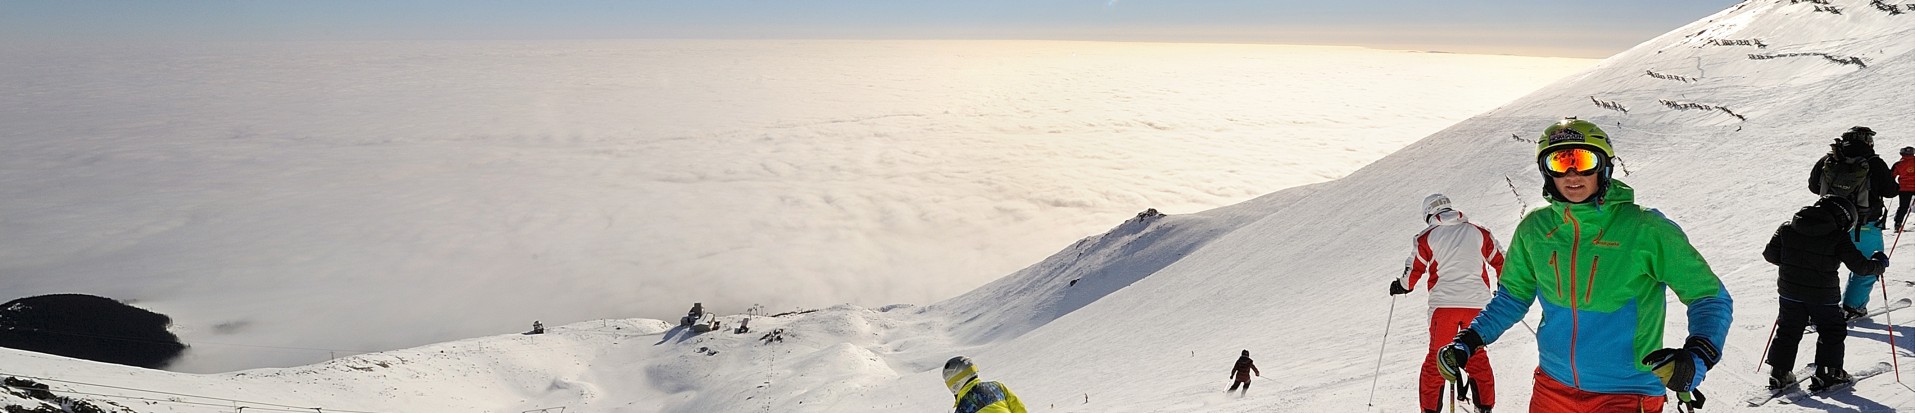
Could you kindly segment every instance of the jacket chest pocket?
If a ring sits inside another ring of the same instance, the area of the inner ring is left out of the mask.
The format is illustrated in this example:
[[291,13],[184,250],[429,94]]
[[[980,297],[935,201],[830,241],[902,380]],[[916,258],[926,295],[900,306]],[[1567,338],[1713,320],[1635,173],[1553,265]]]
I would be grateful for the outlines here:
[[[1585,247],[1579,251],[1565,248],[1552,252],[1547,262],[1549,273],[1553,280],[1542,283],[1546,286],[1553,286],[1554,290],[1549,294],[1565,305],[1575,308],[1591,302],[1597,298],[1596,291],[1611,288],[1604,285],[1604,281],[1613,281],[1614,276],[1605,272],[1605,266],[1618,264],[1612,259],[1605,263],[1605,256],[1613,255]],[[1613,272],[1614,268],[1607,271]]]

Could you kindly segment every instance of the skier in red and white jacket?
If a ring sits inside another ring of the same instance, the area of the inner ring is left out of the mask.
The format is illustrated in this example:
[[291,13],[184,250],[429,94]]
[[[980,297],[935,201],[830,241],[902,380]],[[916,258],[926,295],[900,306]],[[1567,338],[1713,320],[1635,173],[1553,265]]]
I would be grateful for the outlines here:
[[[1429,291],[1430,320],[1429,326],[1430,344],[1419,377],[1420,408],[1426,412],[1440,411],[1445,382],[1437,370],[1437,352],[1471,322],[1492,298],[1504,258],[1502,246],[1487,229],[1469,222],[1464,214],[1451,208],[1450,200],[1442,194],[1432,194],[1423,201],[1423,211],[1428,227],[1414,238],[1414,253],[1406,265],[1404,274],[1390,285],[1391,295],[1407,294],[1420,284]],[[1470,385],[1475,391],[1474,403],[1478,412],[1490,412],[1495,400],[1495,379],[1486,352],[1478,351],[1466,365]]]

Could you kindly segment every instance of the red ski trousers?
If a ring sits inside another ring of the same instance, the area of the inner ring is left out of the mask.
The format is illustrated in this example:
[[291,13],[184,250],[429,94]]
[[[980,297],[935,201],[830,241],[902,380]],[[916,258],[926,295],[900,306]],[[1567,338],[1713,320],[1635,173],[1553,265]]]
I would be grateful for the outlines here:
[[1539,368],[1535,372],[1535,382],[1530,407],[1531,413],[1556,412],[1600,413],[1662,413],[1666,396],[1654,396],[1631,394],[1608,394],[1583,391],[1561,383],[1551,378]]
[[[1446,383],[1437,371],[1437,354],[1440,348],[1452,342],[1459,331],[1464,328],[1480,313],[1481,309],[1469,308],[1436,308],[1431,312],[1429,349],[1421,369],[1419,384],[1420,407],[1425,411],[1440,410]],[[1474,404],[1481,406],[1495,406],[1495,381],[1486,349],[1479,349],[1465,366],[1466,378],[1477,385]]]

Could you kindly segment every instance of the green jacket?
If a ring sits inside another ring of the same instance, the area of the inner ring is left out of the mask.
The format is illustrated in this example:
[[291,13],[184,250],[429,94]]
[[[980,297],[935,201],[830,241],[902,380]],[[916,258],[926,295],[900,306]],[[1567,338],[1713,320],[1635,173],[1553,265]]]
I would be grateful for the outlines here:
[[1680,227],[1655,210],[1634,205],[1633,188],[1613,179],[1601,202],[1574,204],[1556,201],[1525,216],[1514,233],[1495,297],[1470,327],[1491,344],[1526,314],[1532,302],[1541,301],[1543,317],[1537,331],[1541,370],[1559,382],[1596,393],[1662,395],[1666,388],[1641,360],[1650,352],[1663,347],[1666,293],[1671,290],[1687,308],[1689,336],[1704,338],[1719,349],[1723,345],[1732,316],[1731,296]]

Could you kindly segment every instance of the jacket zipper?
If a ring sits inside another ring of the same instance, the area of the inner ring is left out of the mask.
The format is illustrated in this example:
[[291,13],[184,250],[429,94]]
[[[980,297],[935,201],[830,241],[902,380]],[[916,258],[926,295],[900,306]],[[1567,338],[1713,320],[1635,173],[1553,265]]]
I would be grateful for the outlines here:
[[1570,291],[1570,297],[1569,301],[1571,310],[1572,318],[1571,340],[1569,344],[1569,363],[1572,370],[1572,379],[1576,388],[1581,389],[1579,369],[1576,358],[1576,350],[1580,326],[1579,321],[1579,307],[1577,303],[1575,264],[1579,253],[1580,237],[1580,223],[1573,215],[1571,207],[1565,206],[1564,211],[1564,217],[1572,226],[1572,234],[1571,253],[1569,261]]

